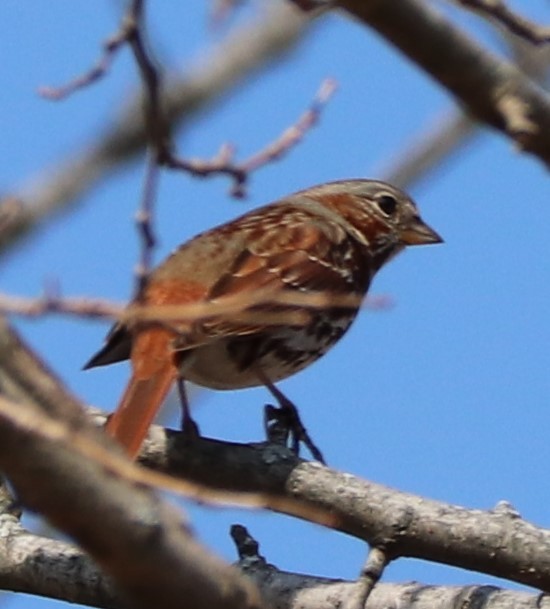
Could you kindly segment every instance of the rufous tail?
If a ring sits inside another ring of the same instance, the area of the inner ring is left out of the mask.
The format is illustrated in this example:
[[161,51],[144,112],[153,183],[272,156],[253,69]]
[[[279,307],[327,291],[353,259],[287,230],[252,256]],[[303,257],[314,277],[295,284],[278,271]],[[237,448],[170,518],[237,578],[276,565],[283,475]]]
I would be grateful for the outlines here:
[[131,458],[135,458],[139,452],[144,439],[170,388],[177,376],[177,371],[172,361],[168,347],[170,338],[165,331],[152,329],[141,334],[136,338],[132,352],[131,358],[133,373],[116,410],[107,421],[105,430],[123,446]]

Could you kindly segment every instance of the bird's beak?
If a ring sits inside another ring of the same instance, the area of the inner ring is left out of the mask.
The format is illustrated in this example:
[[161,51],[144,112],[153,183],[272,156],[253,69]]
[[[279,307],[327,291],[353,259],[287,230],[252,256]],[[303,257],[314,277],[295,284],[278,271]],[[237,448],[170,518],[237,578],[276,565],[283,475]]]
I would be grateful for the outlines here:
[[439,234],[426,224],[419,218],[415,218],[411,224],[401,231],[400,237],[402,242],[407,245],[418,245],[442,243],[444,241]]

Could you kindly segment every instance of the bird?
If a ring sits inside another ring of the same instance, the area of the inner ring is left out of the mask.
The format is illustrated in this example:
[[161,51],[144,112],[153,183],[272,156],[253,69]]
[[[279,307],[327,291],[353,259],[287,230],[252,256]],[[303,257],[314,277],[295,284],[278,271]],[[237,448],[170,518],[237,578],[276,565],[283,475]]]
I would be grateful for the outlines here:
[[[136,458],[150,426],[172,386],[177,382],[183,406],[183,428],[193,426],[185,393],[185,380],[215,390],[231,390],[264,385],[278,400],[282,408],[289,409],[297,422],[299,439],[305,442],[315,458],[322,461],[322,455],[309,438],[293,404],[274,384],[300,371],[319,359],[346,333],[356,316],[373,278],[380,268],[408,246],[442,243],[440,235],[421,219],[416,205],[408,195],[396,187],[382,181],[366,179],[348,179],[325,183],[302,190],[202,233],[183,244],[150,273],[135,301],[145,307],[218,302],[225,297],[242,297],[260,317],[246,320],[221,314],[178,324],[116,324],[108,334],[105,345],[84,365],[85,369],[131,359],[131,376],[117,408],[106,423],[106,431],[121,444],[131,458]],[[256,302],[255,298],[267,290],[269,294],[324,295],[323,305],[309,307],[306,302]],[[279,313],[279,320],[262,319],[262,313]],[[294,319],[294,313],[306,314]]]

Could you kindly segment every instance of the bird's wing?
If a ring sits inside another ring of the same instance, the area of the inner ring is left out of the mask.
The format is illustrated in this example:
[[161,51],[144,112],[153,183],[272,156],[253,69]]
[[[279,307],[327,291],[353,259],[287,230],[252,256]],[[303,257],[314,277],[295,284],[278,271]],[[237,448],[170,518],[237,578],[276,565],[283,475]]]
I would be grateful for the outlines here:
[[308,307],[277,302],[277,297],[284,293],[316,293],[323,296],[323,306],[330,306],[330,295],[341,296],[352,292],[357,275],[365,278],[361,291],[365,291],[368,283],[368,261],[358,251],[356,243],[348,238],[344,230],[338,226],[325,226],[312,221],[286,226],[280,231],[274,230],[252,240],[250,245],[235,258],[231,267],[224,273],[207,294],[207,300],[220,303],[224,297],[242,297],[242,308],[233,315],[214,316],[195,325],[195,331],[187,336],[178,337],[174,342],[176,349],[184,350],[224,337],[249,335],[264,331],[270,326],[269,314],[273,314],[273,326],[284,323],[300,325],[302,317],[293,318],[292,313]]
[[[359,276],[360,292],[366,291],[369,279],[368,260],[364,252],[359,251],[357,243],[348,237],[344,229],[335,223],[318,222],[304,215],[302,221],[256,233],[247,246],[234,258],[229,267],[206,293],[190,298],[171,294],[173,290],[166,290],[172,297],[157,295],[153,298],[154,303],[181,304],[179,300],[186,301],[199,300],[221,303],[225,297],[236,299],[242,298],[231,314],[216,314],[186,325],[184,330],[174,334],[173,347],[177,350],[188,350],[225,337],[252,335],[270,328],[270,319],[273,327],[283,323],[298,325],[307,323],[306,316],[292,316],[298,311],[307,312],[307,307],[274,302],[282,293],[316,293],[323,298],[323,306],[330,306],[330,295],[340,296],[351,293]],[[104,365],[127,359],[131,353],[132,333],[119,323],[111,331],[103,348],[86,364],[85,368]],[[308,308],[313,312],[315,303]]]

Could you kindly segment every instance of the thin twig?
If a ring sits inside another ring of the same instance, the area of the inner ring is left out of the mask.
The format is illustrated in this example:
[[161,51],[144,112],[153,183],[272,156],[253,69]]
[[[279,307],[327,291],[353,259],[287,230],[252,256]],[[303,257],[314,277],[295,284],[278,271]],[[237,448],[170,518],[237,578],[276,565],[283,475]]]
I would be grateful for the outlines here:
[[337,84],[335,80],[328,78],[323,81],[310,107],[301,115],[295,124],[289,127],[273,142],[241,163],[234,162],[234,147],[227,144],[222,147],[217,156],[210,160],[188,159],[179,158],[169,152],[164,160],[165,164],[171,168],[183,170],[201,178],[215,174],[224,174],[230,176],[234,181],[230,192],[232,196],[239,198],[246,196],[246,184],[251,173],[259,168],[280,158],[301,141],[306,132],[317,124],[321,111],[337,88]]
[[157,191],[157,187],[159,174],[159,167],[156,161],[156,153],[149,149],[148,153],[142,189],[141,201],[136,214],[136,225],[140,241],[140,248],[139,259],[135,271],[136,283],[134,297],[139,300],[142,297],[150,272],[152,264],[153,252],[156,242],[155,233],[153,227],[153,222],[155,195]]
[[136,281],[135,296],[139,299],[143,293],[150,273],[153,252],[156,242],[153,225],[159,166],[170,145],[171,138],[169,125],[162,107],[161,94],[162,77],[160,68],[147,47],[144,30],[144,0],[134,0],[130,3],[126,18],[128,33],[128,43],[138,67],[144,92],[144,120],[147,142],[147,161],[140,205],[137,214],[136,221],[141,244],[139,261],[136,270]]
[[[142,151],[145,139],[140,96],[132,94],[126,107],[118,111],[117,120],[111,120],[109,128],[101,132],[97,140],[77,152],[73,151],[62,161],[41,171],[39,175],[26,179],[17,194],[9,195],[6,191],[0,201],[0,254],[12,247],[23,236],[59,216],[59,210],[76,209],[76,205],[86,202],[86,194]],[[267,63],[271,64],[290,56],[289,52],[304,35],[310,19],[298,14],[293,6],[282,3],[271,3],[261,17],[234,29],[213,51],[194,65],[182,76],[173,77],[166,87],[170,106],[169,118],[174,128],[188,125],[196,114],[236,87]]]
[[[49,293],[37,298],[29,298],[0,293],[0,313],[16,315],[31,318],[37,318],[52,314],[59,314],[91,319],[111,319],[130,325],[142,322],[152,323],[189,322],[200,320],[211,320],[219,316],[229,321],[265,323],[271,325],[299,325],[306,322],[307,310],[324,309],[331,306],[355,308],[359,306],[376,310],[387,309],[391,304],[386,296],[367,298],[361,306],[361,299],[354,295],[333,294],[327,291],[304,293],[292,290],[278,292],[268,289],[263,289],[248,293],[226,296],[210,301],[156,306],[137,304],[126,305],[103,299],[80,297],[63,297],[58,293]],[[274,309],[275,305],[281,307],[280,311]]]
[[337,81],[331,78],[327,78],[322,83],[311,105],[302,115],[295,124],[285,130],[279,138],[274,142],[242,163],[241,167],[247,174],[268,163],[279,159],[298,143],[300,142],[307,131],[317,124],[322,110],[337,88]]
[[140,73],[142,84],[145,91],[144,103],[145,107],[145,123],[148,142],[157,155],[156,162],[163,165],[163,157],[170,150],[171,144],[170,128],[162,104],[162,77],[160,65],[153,57],[145,39],[144,24],[144,0],[133,0],[128,11],[127,18],[131,25],[128,41]]
[[94,66],[84,73],[76,77],[66,84],[58,87],[46,86],[39,87],[39,94],[49,99],[56,101],[62,100],[77,91],[91,85],[101,78],[105,76],[112,64],[116,54],[127,41],[130,33],[130,25],[124,17],[118,30],[103,43],[103,53]]
[[124,304],[116,303],[106,300],[81,297],[62,298],[58,296],[46,295],[35,298],[28,298],[4,294],[0,294],[0,313],[16,315],[31,318],[37,318],[52,314],[59,314],[91,319],[119,319],[125,308]]
[[459,4],[483,13],[499,22],[511,32],[536,45],[541,45],[550,42],[550,27],[536,24],[510,9],[502,0],[457,0]]
[[[300,141],[304,135],[317,121],[322,108],[336,88],[336,83],[331,78],[324,81],[311,106],[295,124],[287,129],[277,140],[242,163],[233,162],[234,148],[229,145],[223,145],[218,155],[209,160],[189,159],[180,158],[173,152],[174,148],[167,115],[162,105],[162,83],[160,66],[154,59],[145,41],[144,28],[144,0],[133,0],[123,17],[118,31],[104,43],[104,54],[90,70],[64,86],[59,88],[43,87],[41,93],[53,99],[62,99],[77,90],[91,84],[105,75],[113,60],[115,54],[125,43],[129,44],[139,69],[143,86],[145,90],[144,103],[145,107],[144,118],[147,140],[154,149],[157,163],[169,168],[183,170],[199,177],[205,177],[218,174],[225,174],[234,179],[230,195],[240,198],[245,197],[245,185],[249,175],[252,171],[279,158]],[[151,213],[144,210],[139,212],[140,218],[151,217]],[[145,228],[139,227],[143,235]],[[146,232],[153,234],[149,227]]]
[[145,92],[144,101],[144,121],[146,136],[150,150],[143,187],[140,207],[136,215],[136,220],[141,240],[141,248],[140,259],[136,269],[137,282],[136,293],[138,297],[143,291],[151,265],[152,253],[156,241],[152,225],[159,159],[166,154],[170,139],[168,123],[161,108],[161,96],[160,92],[161,80],[160,70],[147,50],[143,32],[144,25],[144,0],[133,0],[124,14],[118,31],[105,42],[103,54],[96,64],[90,70],[64,86],[59,88],[43,87],[40,91],[42,95],[57,100],[64,98],[77,90],[89,85],[105,75],[111,64],[117,51],[126,43],[130,46],[138,67]]

